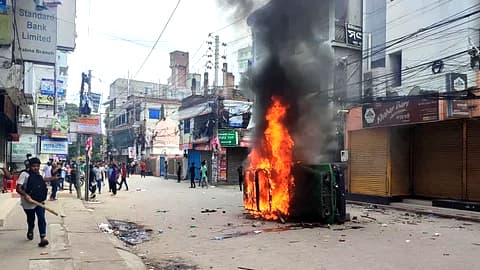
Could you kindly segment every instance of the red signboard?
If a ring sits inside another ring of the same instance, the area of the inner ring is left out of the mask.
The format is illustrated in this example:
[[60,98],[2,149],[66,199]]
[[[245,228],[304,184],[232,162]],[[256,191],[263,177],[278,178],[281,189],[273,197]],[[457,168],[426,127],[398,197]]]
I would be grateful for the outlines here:
[[438,100],[428,99],[413,99],[409,100],[392,102],[379,102],[363,106],[362,110],[363,128],[372,127],[392,126],[425,122],[438,121],[439,119],[439,111]]

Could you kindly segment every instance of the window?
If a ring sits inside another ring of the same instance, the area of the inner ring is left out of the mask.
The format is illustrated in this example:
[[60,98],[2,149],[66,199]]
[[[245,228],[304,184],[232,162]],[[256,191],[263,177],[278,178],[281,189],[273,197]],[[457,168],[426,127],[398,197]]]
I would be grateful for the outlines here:
[[390,68],[393,75],[392,76],[392,84],[390,84],[394,87],[397,87],[402,85],[402,51],[391,54],[390,53],[389,59],[390,57]]
[[160,113],[160,109],[149,109],[149,119],[155,119],[159,120],[161,117]]
[[335,16],[336,22],[342,24],[342,25],[345,24],[347,15],[347,8],[348,0],[336,0],[335,3]]
[[184,134],[189,134],[190,132],[190,119],[187,119],[183,121]]

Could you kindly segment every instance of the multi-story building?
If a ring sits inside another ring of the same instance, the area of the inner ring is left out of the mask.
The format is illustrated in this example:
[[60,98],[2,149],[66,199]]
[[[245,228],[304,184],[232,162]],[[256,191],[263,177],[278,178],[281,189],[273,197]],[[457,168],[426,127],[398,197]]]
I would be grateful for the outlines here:
[[[0,6],[0,24],[7,27],[0,27],[0,55],[2,66],[0,70],[0,111],[6,127],[0,130],[0,162],[7,162],[21,170],[26,153],[37,155],[44,160],[50,158],[54,155],[65,154],[68,132],[67,123],[63,125],[66,129],[62,129],[62,139],[52,135],[51,129],[53,121],[59,118],[61,113],[67,86],[68,67],[66,59],[68,51],[73,51],[75,47],[75,1],[65,1],[61,4],[53,3],[39,10],[34,1],[20,0],[15,2],[16,11],[12,8],[12,1],[1,1]],[[20,34],[28,31],[32,35],[42,36],[41,40]],[[10,150],[6,151],[6,137],[11,139]],[[36,29],[28,26],[32,24],[44,25],[43,29]],[[57,110],[53,109],[55,93],[57,97]],[[49,145],[41,143],[48,140],[55,141]],[[57,92],[54,91],[55,79],[57,80]],[[62,21],[56,18],[62,16]]]
[[238,73],[241,75],[248,71],[250,65],[252,64],[253,58],[252,52],[253,50],[252,46],[248,46],[243,48],[242,48],[237,51],[237,59]]
[[364,73],[363,106],[350,109],[346,119],[347,136],[345,145],[349,152],[349,182],[347,186],[352,198],[374,200],[385,203],[408,197],[432,199],[435,206],[452,204],[444,199],[459,201],[465,209],[468,201],[480,201],[479,166],[477,162],[480,158],[480,142],[479,131],[480,103],[476,100],[480,81],[478,61],[480,19],[478,15],[480,8],[478,1],[416,1],[412,0],[398,1],[379,1],[364,1],[364,31],[368,41],[365,45],[363,61]]
[[[177,98],[169,96],[168,93],[170,86],[148,82],[124,79],[117,79],[110,85],[110,97],[107,106],[107,114],[106,123],[108,139],[108,150],[111,154],[111,158],[125,162],[132,159],[140,160],[152,156],[178,154],[178,135],[173,131],[170,137],[161,132],[162,127],[168,119],[178,108],[181,105]],[[170,142],[176,138],[177,142],[174,148]],[[159,142],[164,135],[164,144]],[[133,155],[129,148],[133,150]]]
[[175,51],[170,53],[170,61],[171,75],[169,80],[169,84],[174,95],[180,100],[190,95],[191,95],[191,88],[189,88],[187,82],[190,78],[189,69],[189,52]]
[[[208,169],[210,181],[216,181],[221,184],[226,183],[235,184],[238,180],[238,175],[236,169],[246,160],[248,152],[248,145],[243,139],[247,127],[250,119],[252,103],[244,100],[225,99],[218,96],[191,96],[182,100],[182,104],[177,113],[172,116],[173,119],[180,121],[180,149],[185,153],[183,158],[177,158],[177,161],[182,162],[184,170],[184,175],[186,175],[187,169],[192,163],[199,169],[202,161],[206,161]],[[172,163],[170,174],[173,174],[175,163]],[[199,179],[199,171],[197,169],[196,179]]]

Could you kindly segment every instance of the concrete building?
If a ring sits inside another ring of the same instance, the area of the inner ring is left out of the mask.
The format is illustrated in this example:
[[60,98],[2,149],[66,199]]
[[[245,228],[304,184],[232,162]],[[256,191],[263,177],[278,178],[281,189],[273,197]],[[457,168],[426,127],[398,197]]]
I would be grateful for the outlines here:
[[246,72],[248,71],[250,65],[252,64],[253,60],[253,53],[252,55],[253,50],[252,46],[248,46],[243,48],[242,48],[237,51],[237,61],[238,73],[241,75]]
[[[53,88],[55,70],[57,77],[57,112],[61,112],[67,87],[66,83],[68,74],[67,53],[75,49],[75,27],[76,1],[65,1],[61,4],[56,2],[42,8],[42,16],[37,16],[38,6],[32,1],[16,1],[16,11],[23,10],[23,12],[14,12],[11,0],[0,2],[0,24],[6,27],[0,27],[0,56],[1,60],[0,75],[0,114],[5,127],[0,130],[0,163],[10,163],[12,170],[19,170],[23,168],[23,162],[26,153],[39,156],[45,160],[57,154],[64,154],[66,139],[60,139],[51,145],[55,145],[60,151],[45,148],[41,138],[50,139],[52,121],[60,116],[54,114],[53,106],[54,94]],[[33,35],[42,35],[42,40],[32,39],[17,34],[27,30]],[[32,29],[31,24],[45,25],[45,29]],[[7,150],[7,137],[11,142]],[[13,30],[13,21],[18,29]],[[34,14],[29,17],[23,15],[27,14]],[[63,17],[57,21],[56,17]]]
[[[170,86],[147,82],[124,79],[117,79],[110,85],[110,100],[107,104],[107,114],[106,123],[108,139],[108,150],[111,154],[110,157],[116,160],[125,162],[134,159],[138,160],[154,155],[169,155],[167,154],[178,152],[178,142],[173,150],[171,145],[162,145],[155,142],[156,138],[155,133],[157,129],[157,125],[162,121],[178,110],[180,103],[177,98],[169,98],[168,92]],[[129,154],[129,148],[133,148],[134,155]]]
[[169,81],[170,86],[174,96],[178,97],[179,100],[183,99],[191,94],[191,88],[189,88],[187,82],[189,78],[189,52],[175,51],[170,53],[170,61],[171,75]]
[[480,201],[480,186],[479,177],[480,143],[479,130],[480,104],[477,99],[480,76],[473,56],[479,45],[480,20],[478,16],[478,1],[408,1],[365,1],[364,11],[366,15],[364,28],[369,41],[364,48],[364,100],[368,101],[361,107],[352,108],[346,117],[346,147],[349,153],[348,189],[352,198],[386,203],[407,198],[431,199],[434,206],[445,206],[469,209],[470,201]]

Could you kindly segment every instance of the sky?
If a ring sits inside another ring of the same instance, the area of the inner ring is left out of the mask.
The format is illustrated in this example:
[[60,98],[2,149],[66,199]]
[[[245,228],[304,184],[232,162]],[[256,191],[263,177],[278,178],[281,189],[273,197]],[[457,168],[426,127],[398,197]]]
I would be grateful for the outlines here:
[[67,101],[77,103],[81,80],[81,73],[92,69],[92,92],[103,93],[103,102],[108,99],[109,86],[116,78],[132,78],[145,81],[166,83],[170,76],[169,59],[169,53],[178,50],[190,52],[190,72],[203,73],[205,64],[207,60],[206,53],[208,36],[211,32],[220,35],[221,42],[228,43],[227,47],[221,49],[221,54],[225,54],[230,67],[236,68],[236,51],[251,44],[251,35],[244,19],[232,25],[232,23],[241,19],[229,10],[222,9],[217,6],[217,0],[182,0],[177,10],[155,49],[142,69],[139,69],[156,40],[176,5],[178,0],[163,0],[159,1],[151,0],[122,1],[114,0],[77,0],[77,8],[76,29],[77,35],[75,51],[68,56],[69,69],[68,92]]

